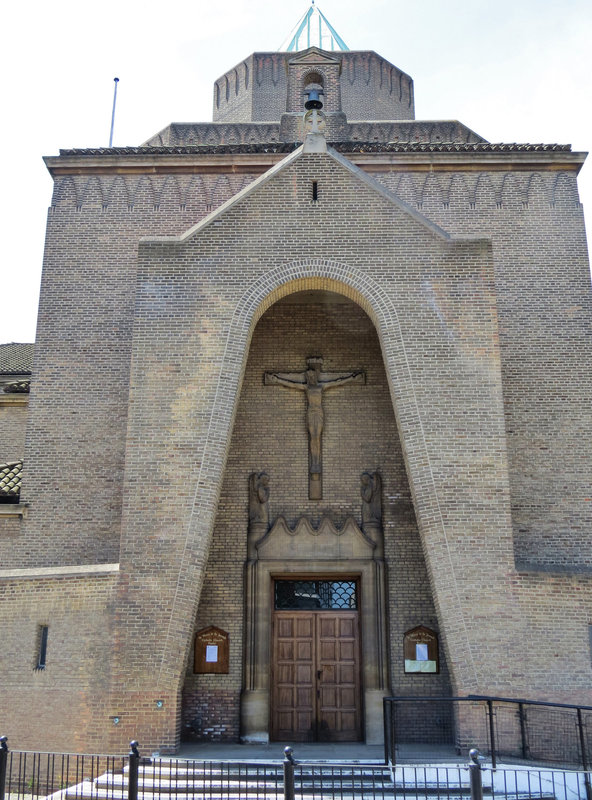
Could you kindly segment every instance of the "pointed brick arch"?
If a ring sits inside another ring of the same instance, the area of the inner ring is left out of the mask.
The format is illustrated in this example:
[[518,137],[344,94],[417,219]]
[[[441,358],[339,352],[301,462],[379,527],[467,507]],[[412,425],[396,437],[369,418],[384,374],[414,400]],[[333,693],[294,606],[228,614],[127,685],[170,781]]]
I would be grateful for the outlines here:
[[438,539],[441,569],[445,570],[453,604],[457,609],[460,628],[456,635],[456,646],[462,648],[467,672],[472,675],[471,682],[477,687],[479,681],[468,634],[462,616],[462,604],[447,536],[445,517],[441,510],[418,402],[397,309],[391,297],[380,285],[361,270],[334,261],[310,258],[278,266],[266,272],[250,286],[237,303],[228,328],[200,465],[193,481],[194,495],[193,509],[185,531],[182,556],[179,562],[176,591],[165,632],[156,687],[172,687],[182,680],[182,666],[177,655],[182,647],[190,647],[193,620],[200,599],[194,588],[201,585],[214,525],[219,492],[229,446],[252,334],[259,319],[271,305],[287,295],[304,290],[324,290],[339,293],[354,301],[366,311],[377,329],[421,532],[427,529]]

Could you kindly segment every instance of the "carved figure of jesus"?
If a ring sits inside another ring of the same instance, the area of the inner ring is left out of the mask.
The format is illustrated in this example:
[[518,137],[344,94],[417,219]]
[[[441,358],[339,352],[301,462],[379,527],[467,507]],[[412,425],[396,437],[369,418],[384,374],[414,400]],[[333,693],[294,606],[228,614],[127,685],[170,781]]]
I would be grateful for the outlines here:
[[290,373],[268,372],[264,374],[264,385],[279,385],[304,392],[307,400],[306,421],[309,439],[309,499],[322,499],[322,435],[324,423],[323,394],[327,389],[338,387],[351,382],[365,384],[365,374],[362,370],[340,373],[322,373],[322,357],[307,358],[307,370],[299,373]]

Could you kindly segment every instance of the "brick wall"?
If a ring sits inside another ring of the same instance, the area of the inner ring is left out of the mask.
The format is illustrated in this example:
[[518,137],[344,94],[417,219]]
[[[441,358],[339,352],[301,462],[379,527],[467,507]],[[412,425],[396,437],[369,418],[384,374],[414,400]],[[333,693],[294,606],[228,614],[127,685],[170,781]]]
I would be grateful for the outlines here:
[[[587,399],[592,355],[589,336],[592,302],[582,207],[579,202],[575,174],[562,171],[539,173],[528,170],[511,176],[506,173],[469,173],[462,175],[427,175],[421,172],[375,175],[385,185],[453,234],[488,233],[493,243],[502,363],[505,420],[509,454],[515,552],[517,563],[545,568],[589,569],[592,565],[591,526],[592,505],[587,478],[592,427]],[[438,280],[431,282],[434,304],[440,304]]]
[[342,109],[351,120],[415,120],[413,79],[372,51],[352,51],[342,54],[342,70],[341,81]]
[[[3,692],[2,727],[12,749],[28,749],[72,751],[105,747],[110,725],[108,709],[113,626],[112,605],[115,575],[62,577],[10,575],[3,568],[0,572],[0,603],[3,611],[0,620],[0,683]],[[41,625],[48,625],[47,658],[45,670],[37,670]]]
[[239,730],[239,713],[240,695],[237,691],[186,685],[183,694],[183,718],[182,736],[185,740],[198,741],[230,742],[238,740]]
[[[131,340],[138,239],[144,235],[174,231],[180,233],[253,179],[251,175],[221,175],[211,176],[143,178],[82,176],[57,180],[48,217],[47,240],[39,311],[34,385],[31,396],[26,447],[18,446],[18,458],[25,456],[26,476],[20,499],[30,506],[27,521],[0,519],[0,531],[11,531],[11,538],[0,537],[0,562],[4,567],[47,566],[118,561],[119,551]],[[10,449],[16,429],[2,428],[2,438]],[[51,518],[51,544],[48,548],[48,523]],[[163,488],[153,487],[157,495]]]
[[0,394],[0,463],[7,463],[22,460],[25,446],[25,439],[28,411],[28,398],[23,403],[19,395],[18,404],[11,402],[14,395],[8,397],[8,403]]
[[258,81],[258,76],[253,74],[254,59],[252,55],[239,64],[216,81],[214,85],[213,108],[213,122],[221,122],[244,123],[258,118],[253,116],[253,80]]

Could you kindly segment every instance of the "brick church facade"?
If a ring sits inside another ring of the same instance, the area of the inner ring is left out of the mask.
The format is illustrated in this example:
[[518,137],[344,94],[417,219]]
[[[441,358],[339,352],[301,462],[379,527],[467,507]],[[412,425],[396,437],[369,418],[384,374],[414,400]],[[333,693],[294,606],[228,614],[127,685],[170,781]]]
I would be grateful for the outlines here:
[[[35,355],[30,346],[0,345],[0,595],[2,727],[13,747],[114,752],[136,737],[144,747],[172,753],[183,737],[223,741],[382,740],[382,698],[393,695],[496,695],[592,705],[591,629],[592,607],[590,275],[576,177],[586,156],[565,145],[492,144],[459,122],[414,120],[413,79],[373,52],[314,48],[253,54],[215,82],[213,123],[172,124],[139,147],[67,150],[45,160],[55,184],[49,213]],[[305,102],[318,96],[324,108],[305,112]]]

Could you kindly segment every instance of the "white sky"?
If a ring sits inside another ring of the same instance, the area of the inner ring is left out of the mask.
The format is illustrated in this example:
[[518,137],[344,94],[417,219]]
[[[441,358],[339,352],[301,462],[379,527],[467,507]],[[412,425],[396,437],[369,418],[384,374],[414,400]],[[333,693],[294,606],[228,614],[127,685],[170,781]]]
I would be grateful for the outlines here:
[[[34,340],[47,206],[51,197],[51,180],[40,157],[57,154],[59,148],[104,146],[108,144],[114,75],[120,77],[114,146],[138,145],[170,122],[210,121],[213,81],[253,51],[276,50],[308,6],[308,0],[226,0],[222,2],[107,0],[91,3],[74,0],[12,2],[3,13],[3,122],[1,130],[2,186],[0,215],[3,236],[0,290],[0,342]],[[428,0],[318,0],[321,9],[351,49],[372,49],[411,75],[415,83],[416,115],[418,119],[458,119],[490,141],[571,143],[574,150],[588,151],[592,145],[592,2],[586,0]],[[592,166],[587,162],[580,175],[580,193],[592,228]]]

